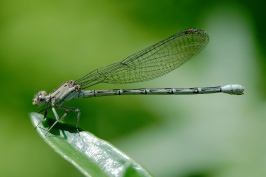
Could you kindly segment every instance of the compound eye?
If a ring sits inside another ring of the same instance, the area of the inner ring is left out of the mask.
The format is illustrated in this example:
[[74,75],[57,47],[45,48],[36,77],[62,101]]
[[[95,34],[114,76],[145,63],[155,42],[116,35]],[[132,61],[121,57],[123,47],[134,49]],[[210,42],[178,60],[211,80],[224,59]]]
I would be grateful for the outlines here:
[[37,106],[41,106],[45,103],[46,99],[46,97],[47,93],[45,91],[41,91],[37,93],[33,99],[33,105]]
[[44,100],[45,99],[41,96],[39,96],[39,101],[43,102]]

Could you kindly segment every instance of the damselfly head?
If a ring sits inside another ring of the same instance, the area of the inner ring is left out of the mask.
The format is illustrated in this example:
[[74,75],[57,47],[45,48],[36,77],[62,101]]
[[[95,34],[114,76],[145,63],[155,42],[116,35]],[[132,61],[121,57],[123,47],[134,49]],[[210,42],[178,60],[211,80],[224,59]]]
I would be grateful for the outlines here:
[[46,99],[47,93],[44,91],[40,91],[34,96],[33,101],[33,103],[32,104],[38,107],[38,106],[42,106],[46,101]]

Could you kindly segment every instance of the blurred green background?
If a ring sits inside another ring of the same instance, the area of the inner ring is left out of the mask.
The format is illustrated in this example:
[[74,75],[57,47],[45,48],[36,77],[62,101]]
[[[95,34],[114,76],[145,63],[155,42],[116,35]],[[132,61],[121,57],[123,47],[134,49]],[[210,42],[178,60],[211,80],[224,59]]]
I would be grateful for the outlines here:
[[[206,30],[212,39],[203,52],[177,70],[161,78],[149,82],[127,85],[111,85],[103,84],[92,88],[99,89],[150,87],[179,87],[212,86],[236,83],[245,86],[245,96],[233,96],[222,94],[187,96],[129,96],[96,98],[70,101],[67,105],[80,107],[82,111],[80,127],[113,144],[145,167],[157,177],[225,177],[266,176],[266,144],[265,140],[266,128],[266,101],[266,80],[264,79],[266,72],[265,50],[266,46],[265,4],[261,1],[242,0],[238,1],[178,0],[154,1],[150,0],[120,1],[102,1],[68,0],[64,1],[2,0],[0,4],[0,55],[1,97],[0,106],[1,114],[0,133],[1,147],[0,176],[14,177],[33,176],[68,176],[79,177],[81,173],[58,155],[39,137],[29,119],[29,113],[41,110],[31,105],[33,96],[39,90],[52,91],[65,81],[81,77],[90,71],[118,61],[175,33],[188,28],[198,28]],[[73,125],[75,114],[70,114],[66,120]]]

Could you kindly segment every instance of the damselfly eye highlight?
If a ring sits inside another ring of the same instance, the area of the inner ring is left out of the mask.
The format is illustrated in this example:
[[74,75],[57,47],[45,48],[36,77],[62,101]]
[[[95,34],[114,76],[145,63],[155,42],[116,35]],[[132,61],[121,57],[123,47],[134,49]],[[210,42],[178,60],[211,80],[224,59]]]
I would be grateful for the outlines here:
[[32,104],[36,106],[40,106],[44,104],[45,103],[45,99],[47,95],[48,94],[44,91],[41,91],[37,93],[33,99],[33,103]]

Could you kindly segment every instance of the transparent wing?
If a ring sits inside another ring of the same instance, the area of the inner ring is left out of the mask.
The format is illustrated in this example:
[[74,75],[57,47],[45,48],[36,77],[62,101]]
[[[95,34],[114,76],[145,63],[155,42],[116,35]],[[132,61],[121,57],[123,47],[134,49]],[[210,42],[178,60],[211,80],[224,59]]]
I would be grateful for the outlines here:
[[117,63],[112,64],[102,68],[94,70],[76,81],[83,89],[99,83],[106,83],[119,84],[139,82],[153,79],[159,77],[168,73],[175,69],[187,61],[202,50],[207,44],[209,40],[209,36],[206,32],[199,29],[188,29],[169,37],[162,41],[128,57],[122,61]]

